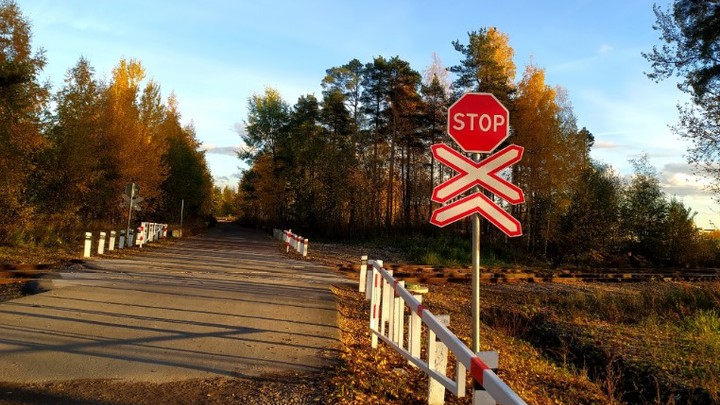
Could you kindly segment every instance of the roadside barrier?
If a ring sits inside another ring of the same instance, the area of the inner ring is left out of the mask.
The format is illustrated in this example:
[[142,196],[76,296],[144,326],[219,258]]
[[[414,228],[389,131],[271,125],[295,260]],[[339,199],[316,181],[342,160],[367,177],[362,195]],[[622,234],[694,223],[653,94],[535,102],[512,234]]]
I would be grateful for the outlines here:
[[273,229],[273,237],[286,243],[286,252],[289,252],[290,248],[291,248],[300,254],[304,257],[307,256],[309,241],[308,239],[304,239],[302,236],[292,233],[291,230],[287,230]]
[[[166,224],[143,222],[137,229],[137,233],[131,228],[126,238],[126,230],[117,231],[113,230],[109,232],[109,240],[106,232],[100,232],[96,244],[96,251],[98,255],[103,255],[107,249],[108,252],[117,249],[129,248],[135,245],[142,247],[144,244],[166,238],[168,225]],[[83,257],[88,258],[92,256],[93,236],[93,232],[86,232],[84,242]]]
[[[476,355],[446,327],[450,316],[436,316],[422,305],[422,296],[411,294],[405,287],[404,281],[398,281],[393,276],[392,271],[383,268],[383,260],[369,260],[364,256],[361,264],[359,290],[366,292],[366,299],[370,300],[370,308],[369,321],[371,333],[371,347],[376,349],[379,338],[408,360],[410,364],[423,370],[430,378],[428,403],[432,405],[444,403],[445,388],[458,397],[464,397],[466,388],[466,373],[468,369],[472,377],[486,391],[478,390],[474,392],[473,404],[497,403],[504,405],[527,404],[495,374],[491,366],[496,367],[497,358],[497,352],[484,352]],[[447,360],[448,350],[453,353],[457,361],[454,379],[447,375]],[[421,355],[422,324],[426,325],[427,353],[425,360]],[[410,313],[406,324],[405,311],[406,305]]]

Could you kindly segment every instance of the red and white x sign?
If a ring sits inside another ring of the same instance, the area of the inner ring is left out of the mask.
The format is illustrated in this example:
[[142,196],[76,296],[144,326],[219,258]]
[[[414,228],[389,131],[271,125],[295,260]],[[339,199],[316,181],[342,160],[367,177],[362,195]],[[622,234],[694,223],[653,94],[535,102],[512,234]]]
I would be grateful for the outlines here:
[[524,203],[524,195],[521,189],[498,176],[499,172],[517,162],[521,160],[524,149],[517,145],[512,144],[480,162],[476,162],[463,155],[445,144],[436,144],[431,147],[432,153],[436,159],[456,171],[457,175],[433,189],[432,200],[441,203],[445,202],[477,185],[480,185],[512,204]]
[[[480,162],[476,162],[444,144],[436,144],[431,147],[434,157],[457,172],[457,175],[434,188],[432,197],[433,201],[444,203],[477,185],[482,186],[512,204],[524,203],[524,195],[521,189],[499,176],[499,172],[517,162],[521,160],[524,149],[517,145],[510,145]],[[432,215],[430,222],[437,226],[443,227],[458,220],[477,213],[483,216],[509,236],[513,237],[523,235],[520,222],[482,193],[476,192],[455,201],[435,210]]]

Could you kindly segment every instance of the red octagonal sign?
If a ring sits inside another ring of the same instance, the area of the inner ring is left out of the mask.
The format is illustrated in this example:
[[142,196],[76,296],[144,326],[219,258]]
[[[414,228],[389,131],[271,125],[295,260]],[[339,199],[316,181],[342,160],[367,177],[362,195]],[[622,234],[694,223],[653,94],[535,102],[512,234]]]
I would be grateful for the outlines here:
[[490,153],[509,136],[509,112],[491,93],[466,93],[448,109],[448,124],[447,131],[449,135],[465,152],[474,153]]

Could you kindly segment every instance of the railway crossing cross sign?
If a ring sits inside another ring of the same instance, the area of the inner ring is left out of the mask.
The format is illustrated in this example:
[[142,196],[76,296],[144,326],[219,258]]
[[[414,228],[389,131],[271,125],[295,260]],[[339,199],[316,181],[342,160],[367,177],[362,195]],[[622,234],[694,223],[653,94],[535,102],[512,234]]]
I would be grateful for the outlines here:
[[[434,202],[444,203],[470,189],[475,186],[482,186],[512,204],[524,203],[524,195],[521,189],[499,176],[499,172],[517,162],[521,160],[524,149],[517,145],[511,145],[494,154],[480,162],[476,162],[458,152],[443,143],[431,146],[432,152],[436,159],[459,173],[452,178],[434,188],[432,198]],[[478,191],[435,210],[432,215],[430,222],[437,226],[442,227],[478,212],[510,237],[522,235],[521,224],[505,210],[481,192]]]

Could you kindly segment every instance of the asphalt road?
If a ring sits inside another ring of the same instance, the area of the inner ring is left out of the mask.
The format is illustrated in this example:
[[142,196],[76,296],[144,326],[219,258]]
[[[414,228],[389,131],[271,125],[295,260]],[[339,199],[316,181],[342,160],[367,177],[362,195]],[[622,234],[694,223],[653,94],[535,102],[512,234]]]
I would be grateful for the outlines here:
[[327,268],[285,255],[268,235],[222,223],[207,235],[182,240],[169,247],[146,247],[141,254],[126,258],[100,258],[88,260],[84,265],[53,280],[50,291],[0,304],[0,381],[19,383],[90,379],[115,379],[135,381],[163,382],[222,376],[243,377],[290,371],[311,372],[327,366],[338,354],[339,336],[336,308],[330,285],[348,282]]

